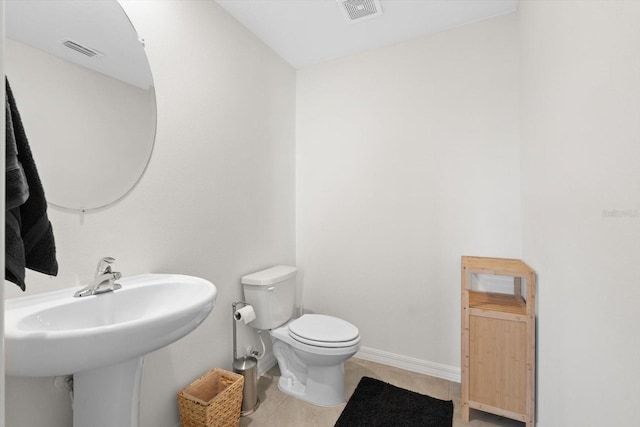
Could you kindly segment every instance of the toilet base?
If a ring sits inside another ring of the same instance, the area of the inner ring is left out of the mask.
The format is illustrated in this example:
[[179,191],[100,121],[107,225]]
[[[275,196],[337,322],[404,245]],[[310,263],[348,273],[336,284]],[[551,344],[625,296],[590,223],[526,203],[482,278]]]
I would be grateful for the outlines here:
[[325,366],[307,367],[306,385],[294,378],[282,376],[278,383],[278,387],[283,393],[312,404],[319,406],[335,406],[344,403],[346,399],[344,381],[344,363],[334,366]]

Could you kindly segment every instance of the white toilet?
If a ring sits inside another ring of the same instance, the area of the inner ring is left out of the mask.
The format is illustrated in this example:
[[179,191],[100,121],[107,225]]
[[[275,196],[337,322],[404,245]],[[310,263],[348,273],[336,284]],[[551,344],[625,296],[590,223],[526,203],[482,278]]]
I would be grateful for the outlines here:
[[277,360],[281,373],[279,388],[284,393],[313,404],[323,406],[332,406],[345,402],[344,369],[344,362],[353,356],[360,348],[360,338],[358,329],[350,323],[339,318],[316,314],[306,314],[296,319],[292,319],[295,305],[295,282],[296,268],[289,266],[277,266],[242,277],[241,281],[244,289],[245,301],[253,307],[257,318],[248,324],[259,330],[269,330],[272,338],[274,354]]

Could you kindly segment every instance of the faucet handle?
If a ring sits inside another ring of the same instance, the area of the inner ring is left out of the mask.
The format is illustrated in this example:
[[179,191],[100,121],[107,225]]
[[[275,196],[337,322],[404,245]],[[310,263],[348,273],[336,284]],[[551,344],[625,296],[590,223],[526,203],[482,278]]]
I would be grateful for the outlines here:
[[104,257],[102,258],[101,258],[98,264],[96,272],[96,275],[98,275],[111,272],[111,265],[115,262],[115,258],[111,257]]

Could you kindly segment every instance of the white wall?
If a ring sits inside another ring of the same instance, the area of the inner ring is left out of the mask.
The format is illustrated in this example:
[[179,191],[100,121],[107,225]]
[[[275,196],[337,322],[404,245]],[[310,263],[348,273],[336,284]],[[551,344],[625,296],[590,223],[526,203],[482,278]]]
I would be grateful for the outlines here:
[[[59,253],[60,275],[53,280],[33,272],[27,276],[28,294],[77,285],[91,279],[98,258],[107,255],[116,257],[118,270],[128,275],[146,272],[173,272],[203,277],[216,284],[219,291],[217,303],[208,319],[191,334],[174,344],[147,357],[143,375],[141,413],[141,427],[174,427],[178,422],[175,394],[185,385],[213,367],[232,368],[230,302],[242,299],[239,279],[243,275],[277,263],[295,263],[294,210],[294,131],[295,71],[212,1],[128,1],[124,7],[145,43],[155,82],[158,107],[157,139],[150,165],[139,186],[125,199],[109,209],[86,215],[83,224],[78,216],[50,209]],[[51,379],[7,379],[7,424],[16,427],[67,427],[72,423],[68,395],[53,388]],[[11,297],[21,295],[15,286],[6,285]],[[104,165],[105,170],[118,171],[113,165]]]
[[538,427],[573,426],[636,426],[640,378],[640,325],[638,321],[640,232],[640,1],[549,2],[525,1],[520,4],[519,14],[522,42],[522,138],[523,256],[538,273]]
[[464,255],[521,257],[520,162],[518,124],[518,48],[516,15],[510,14],[351,57],[299,70],[297,78],[296,155],[297,259],[303,273],[305,310],[335,315],[353,322],[360,329],[363,345],[374,353],[389,352],[444,371],[460,377],[460,257]]

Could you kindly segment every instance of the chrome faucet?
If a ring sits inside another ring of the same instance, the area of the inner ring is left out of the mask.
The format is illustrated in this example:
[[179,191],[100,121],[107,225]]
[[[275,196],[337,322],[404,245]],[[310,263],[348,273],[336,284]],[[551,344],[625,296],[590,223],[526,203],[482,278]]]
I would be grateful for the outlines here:
[[112,271],[112,265],[115,261],[115,259],[111,257],[105,257],[99,260],[94,280],[82,289],[78,291],[74,294],[74,297],[80,297],[100,294],[101,293],[110,292],[121,288],[121,285],[114,282],[122,277],[121,273]]

